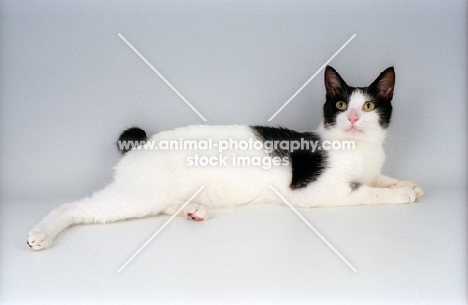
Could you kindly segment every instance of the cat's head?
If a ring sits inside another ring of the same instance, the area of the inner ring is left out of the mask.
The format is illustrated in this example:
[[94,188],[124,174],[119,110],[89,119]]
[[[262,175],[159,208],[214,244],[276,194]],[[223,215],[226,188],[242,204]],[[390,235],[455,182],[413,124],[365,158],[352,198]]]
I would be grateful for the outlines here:
[[395,82],[395,73],[392,66],[383,71],[371,85],[367,87],[349,87],[333,67],[327,66],[325,72],[326,101],[323,107],[323,111],[324,119],[321,128],[328,138],[339,140],[358,140],[383,141],[387,129],[389,125],[392,112],[391,100],[392,100]]

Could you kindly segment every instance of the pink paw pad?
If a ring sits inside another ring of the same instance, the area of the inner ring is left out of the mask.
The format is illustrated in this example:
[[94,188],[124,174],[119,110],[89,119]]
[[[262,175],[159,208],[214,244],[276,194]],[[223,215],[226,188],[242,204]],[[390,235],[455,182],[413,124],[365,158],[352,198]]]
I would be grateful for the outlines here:
[[205,220],[201,217],[197,216],[196,215],[192,213],[188,213],[187,215],[187,219],[188,218],[195,221],[202,221]]

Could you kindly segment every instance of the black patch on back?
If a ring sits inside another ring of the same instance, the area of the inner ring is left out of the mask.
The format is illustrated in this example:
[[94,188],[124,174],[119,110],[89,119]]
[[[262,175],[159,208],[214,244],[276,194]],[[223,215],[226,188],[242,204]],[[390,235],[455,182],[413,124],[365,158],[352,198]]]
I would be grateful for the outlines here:
[[[302,147],[298,150],[284,149],[277,146],[270,154],[271,156],[288,157],[292,168],[292,180],[290,185],[291,189],[297,189],[305,187],[310,183],[315,181],[325,169],[327,156],[326,151],[318,149],[321,145],[319,144],[314,152],[312,146],[306,147]],[[320,138],[317,134],[310,132],[301,132],[279,127],[255,126],[249,126],[258,139],[264,142],[268,141],[272,142],[277,141],[287,141],[291,144],[292,141],[297,141],[300,143],[306,141],[310,143],[309,141],[320,142]]]
[[[137,127],[133,127],[124,131],[120,136],[117,142],[117,147],[119,151],[123,154],[124,154],[133,148],[135,148],[147,141],[147,136],[145,131]],[[127,147],[123,147],[122,143],[127,143],[128,145]]]

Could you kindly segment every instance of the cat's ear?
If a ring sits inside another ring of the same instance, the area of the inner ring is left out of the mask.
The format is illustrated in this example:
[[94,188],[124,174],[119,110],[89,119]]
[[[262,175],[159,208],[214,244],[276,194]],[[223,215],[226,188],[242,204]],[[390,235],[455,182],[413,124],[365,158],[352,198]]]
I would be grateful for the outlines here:
[[395,82],[395,72],[393,67],[390,67],[380,73],[379,77],[369,86],[375,93],[379,97],[386,100],[390,101],[392,99],[394,90]]
[[327,97],[333,98],[340,92],[345,91],[346,84],[339,74],[336,71],[333,67],[329,66],[327,66],[325,70],[325,74],[324,74],[326,93]]

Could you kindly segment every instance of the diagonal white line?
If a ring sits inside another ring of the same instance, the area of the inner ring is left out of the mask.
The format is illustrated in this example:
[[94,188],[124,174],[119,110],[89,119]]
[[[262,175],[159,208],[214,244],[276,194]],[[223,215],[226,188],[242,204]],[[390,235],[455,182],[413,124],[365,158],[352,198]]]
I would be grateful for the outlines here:
[[286,103],[269,119],[267,120],[270,121],[278,115],[297,95],[315,78],[317,74],[321,72],[331,60],[335,57],[355,38],[356,34],[354,34],[339,50],[335,52],[331,58],[325,62],[315,74],[301,87],[293,95],[290,99],[286,101]]
[[131,44],[119,33],[118,35],[135,53],[153,70],[170,88],[188,105],[202,120],[206,122],[207,120],[196,110],[194,106],[190,103],[172,86],[161,73],[158,72],[138,51],[134,48],[132,44]]
[[169,218],[157,232],[152,235],[150,239],[141,246],[138,251],[135,252],[130,259],[116,272],[119,273],[137,256],[154,238],[172,221],[183,209],[206,185],[202,185],[186,202],[182,205],[176,213]]
[[354,272],[358,272],[357,271],[339,252],[321,235],[304,217],[286,200],[272,185],[268,185],[286,204],[306,223],[318,236],[320,238],[346,263]]

